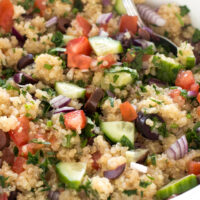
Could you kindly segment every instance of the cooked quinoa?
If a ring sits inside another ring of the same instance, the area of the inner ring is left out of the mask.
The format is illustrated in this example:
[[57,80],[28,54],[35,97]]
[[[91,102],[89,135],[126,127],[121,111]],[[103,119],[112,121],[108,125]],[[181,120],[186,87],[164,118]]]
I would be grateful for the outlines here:
[[[154,45],[151,34],[145,30],[137,27],[137,19],[123,14],[119,5],[122,0],[110,0],[107,6],[98,0],[0,0],[0,199],[16,200],[93,200],[137,200],[166,199],[173,195],[180,194],[197,185],[196,175],[200,174],[200,169],[192,170],[192,165],[200,158],[200,122],[200,95],[199,91],[200,73],[198,68],[199,56],[200,31],[191,26],[188,7],[174,4],[163,5],[156,11],[166,22],[164,26],[160,27],[147,23],[150,28],[174,41],[178,45],[177,56],[161,45]],[[174,179],[185,184],[185,188],[179,189],[180,185],[167,186]],[[136,4],[143,4],[146,0],[134,0]],[[104,13],[108,13],[105,23],[101,18]],[[189,173],[189,180],[193,181],[190,185],[186,180]],[[145,46],[140,43],[142,38]],[[168,187],[174,187],[174,192]]]

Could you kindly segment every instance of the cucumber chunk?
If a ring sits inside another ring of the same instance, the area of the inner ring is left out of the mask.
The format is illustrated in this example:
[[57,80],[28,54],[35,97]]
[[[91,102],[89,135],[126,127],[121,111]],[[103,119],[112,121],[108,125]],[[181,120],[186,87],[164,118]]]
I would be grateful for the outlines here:
[[56,92],[60,95],[64,95],[65,96],[73,99],[80,98],[84,98],[86,90],[84,89],[86,88],[82,88],[74,84],[63,82],[56,82],[55,87]]
[[120,144],[123,140],[123,144],[125,143],[124,141],[127,140],[126,143],[129,148],[131,144],[132,148],[134,144],[135,134],[135,128],[134,124],[130,122],[118,121],[114,121],[112,122],[102,122],[100,126],[101,130],[111,141],[115,143],[120,142]]
[[123,48],[120,41],[118,41],[108,37],[96,36],[95,37],[89,38],[90,46],[91,44],[92,48],[98,57],[99,56],[104,56],[110,54],[116,54],[121,53],[123,52]]
[[162,200],[166,199],[174,194],[180,194],[198,185],[197,179],[195,175],[191,174],[178,180],[175,180],[171,182],[170,183],[159,190],[157,191],[156,195],[156,199],[158,200]]
[[117,13],[121,15],[126,14],[127,13],[123,3],[122,0],[116,0],[114,7]]
[[152,62],[156,69],[156,77],[161,80],[165,82],[173,84],[174,83],[178,73],[181,70],[179,69],[185,68],[177,62],[172,58],[166,57],[164,55],[158,54],[154,56]]
[[117,87],[119,88],[127,85],[132,83],[138,78],[138,74],[136,70],[126,67],[121,67],[117,66],[117,67],[110,68],[109,70],[105,70],[104,78],[102,78],[101,83],[101,87],[104,89],[109,89],[110,83],[113,87]]
[[140,162],[144,161],[148,154],[148,149],[135,149],[137,150],[130,151],[126,151],[126,157],[128,162]]
[[80,185],[84,175],[86,171],[86,163],[80,163],[82,162],[77,163],[65,162],[61,162],[56,165],[56,170],[58,174],[60,181],[66,184],[67,184],[67,186],[71,188],[78,189]]

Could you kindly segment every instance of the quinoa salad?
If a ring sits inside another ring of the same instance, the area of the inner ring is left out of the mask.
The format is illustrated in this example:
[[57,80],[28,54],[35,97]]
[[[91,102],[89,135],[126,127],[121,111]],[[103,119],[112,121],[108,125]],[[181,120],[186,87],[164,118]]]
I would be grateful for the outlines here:
[[[190,11],[186,5],[164,4],[157,9],[147,6],[144,0],[135,0],[134,2],[146,26],[138,27],[138,16],[128,16],[121,0],[0,0],[0,200],[154,200],[165,200],[173,198],[198,185],[200,181],[200,100],[200,31],[192,26],[189,15]],[[168,38],[177,45],[177,52],[172,51],[169,47],[162,43],[154,33],[158,33]]]

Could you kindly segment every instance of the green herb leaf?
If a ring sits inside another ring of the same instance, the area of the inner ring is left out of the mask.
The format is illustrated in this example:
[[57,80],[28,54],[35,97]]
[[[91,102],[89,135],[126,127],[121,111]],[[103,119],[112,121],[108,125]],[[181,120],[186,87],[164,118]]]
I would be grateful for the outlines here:
[[59,117],[59,121],[61,125],[65,126],[64,121],[64,115],[61,113]]
[[43,88],[42,91],[46,91],[48,95],[52,97],[56,95],[56,91],[54,89],[50,88]]
[[133,189],[135,190],[125,190],[122,192],[128,196],[135,195],[137,195],[137,189]]
[[44,68],[48,69],[49,70],[50,70],[54,67],[52,65],[48,64],[44,64]]
[[66,142],[65,146],[66,148],[70,148],[71,146],[71,139],[77,135],[76,132],[74,132],[70,135],[67,135],[65,136],[67,141]]
[[51,143],[46,141],[40,141],[37,139],[33,139],[30,141],[30,143],[43,144],[47,145],[51,145]]
[[84,11],[83,10],[83,4],[81,0],[74,0],[74,5],[73,3],[74,8],[72,9],[75,9],[80,12]]
[[108,98],[110,102],[110,106],[113,107],[114,107],[114,98],[110,97],[108,97]]
[[12,68],[7,68],[2,70],[2,75],[7,79],[11,77],[15,74],[15,70]]
[[196,43],[200,41],[200,30],[199,29],[195,29],[195,31],[192,37],[192,42]]
[[39,151],[36,151],[38,152],[34,155],[29,152],[28,153],[28,157],[27,164],[31,164],[35,165],[39,163]]
[[147,188],[150,184],[151,186],[152,182],[144,181],[141,180],[139,185],[141,186],[139,187]]
[[156,166],[156,155],[154,154],[153,153],[150,157],[151,163],[152,165]]
[[57,31],[53,36],[51,41],[57,46],[55,47],[61,47],[63,44],[64,46],[63,35],[60,31]]
[[6,182],[8,178],[7,177],[5,178],[4,176],[0,175],[0,186],[3,188],[7,187],[6,186]]
[[184,6],[180,6],[181,14],[182,17],[186,15],[190,12],[190,10],[185,4]]
[[22,8],[23,6],[25,10],[27,10],[31,8],[32,6],[33,8],[34,2],[36,0],[26,0],[23,2],[19,2],[18,4],[22,6]]
[[16,146],[13,148],[13,152],[15,156],[16,157],[17,157],[19,152],[18,148]]
[[184,26],[184,23],[182,17],[181,18],[180,14],[177,13],[175,14],[177,18],[178,19],[180,24],[182,25],[180,26]]
[[129,149],[133,149],[134,147],[132,143],[130,141],[126,136],[122,136],[122,138],[120,140],[121,145],[124,146],[128,147]]

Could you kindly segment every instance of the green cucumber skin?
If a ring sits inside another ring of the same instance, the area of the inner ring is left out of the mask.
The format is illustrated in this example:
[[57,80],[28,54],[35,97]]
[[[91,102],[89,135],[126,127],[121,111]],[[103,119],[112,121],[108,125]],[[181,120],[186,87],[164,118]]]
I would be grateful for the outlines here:
[[119,15],[127,14],[126,10],[123,4],[122,0],[116,0],[116,2],[114,6],[114,7],[116,11]]
[[187,57],[186,62],[186,67],[190,69],[194,67],[196,63],[196,61],[195,57]]
[[174,194],[179,194],[183,193],[188,190],[198,185],[197,179],[195,175],[191,174],[181,179],[170,183],[159,190],[157,191],[156,196],[156,200],[164,200],[168,198]]

